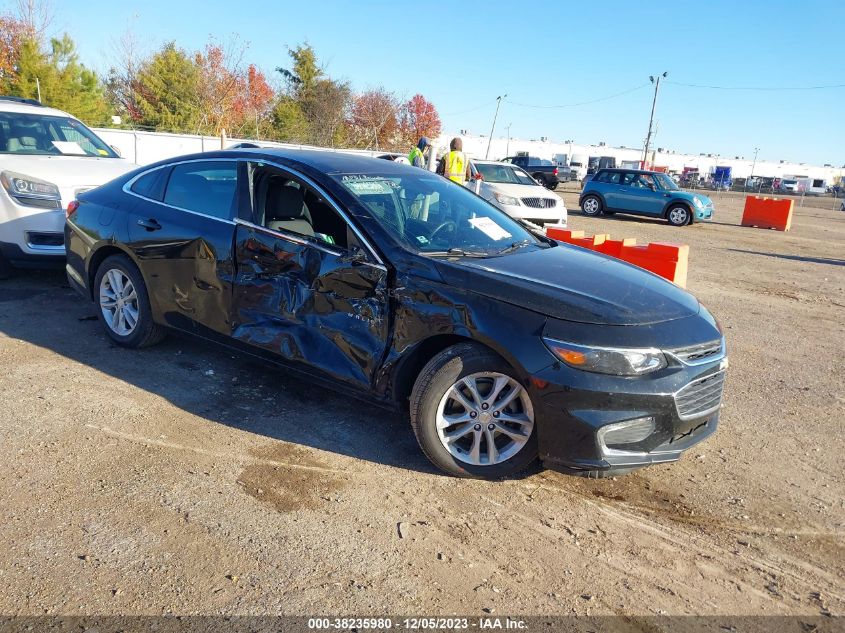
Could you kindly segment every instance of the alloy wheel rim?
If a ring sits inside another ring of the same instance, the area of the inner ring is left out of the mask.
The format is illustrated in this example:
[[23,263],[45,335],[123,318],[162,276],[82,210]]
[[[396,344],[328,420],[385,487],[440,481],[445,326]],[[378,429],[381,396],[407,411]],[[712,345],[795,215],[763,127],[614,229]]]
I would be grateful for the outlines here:
[[135,329],[139,319],[139,313],[137,292],[130,278],[119,269],[109,269],[101,279],[100,288],[100,306],[106,323],[113,332],[121,336],[129,336]]
[[596,212],[598,208],[598,204],[596,200],[592,198],[590,198],[585,201],[584,209],[588,214],[592,214]]
[[523,449],[533,431],[534,419],[533,407],[527,392],[514,378],[498,372],[480,372],[463,377],[446,390],[437,408],[436,425],[438,436],[445,449],[457,460],[475,466],[490,466],[502,463],[513,457]]
[[669,213],[674,223],[679,224],[686,220],[687,214],[683,209],[674,209]]

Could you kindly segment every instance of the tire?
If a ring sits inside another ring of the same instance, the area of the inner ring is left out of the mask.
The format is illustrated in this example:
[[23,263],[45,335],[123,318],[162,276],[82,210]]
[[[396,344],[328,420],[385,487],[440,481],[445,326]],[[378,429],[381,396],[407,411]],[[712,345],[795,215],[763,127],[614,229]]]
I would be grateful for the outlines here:
[[7,279],[11,277],[14,273],[14,269],[5,257],[0,253],[0,280]]
[[593,195],[587,195],[582,199],[581,204],[582,213],[587,216],[594,217],[601,215],[603,206],[601,199],[597,196]]
[[94,288],[98,317],[108,336],[118,345],[130,348],[141,348],[153,345],[161,341],[166,334],[166,330],[153,321],[148,292],[141,273],[131,260],[125,255],[112,255],[102,262],[96,272]]
[[676,204],[669,207],[666,213],[666,217],[670,224],[677,227],[684,226],[690,223],[691,215],[689,208],[682,204]]
[[533,175],[533,178],[539,182],[540,184],[546,188],[548,188],[548,182],[543,174],[539,173]]
[[[412,391],[410,402],[411,425],[422,451],[435,466],[452,476],[471,478],[498,479],[518,474],[537,460],[538,452],[533,407],[528,392],[516,377],[512,368],[500,357],[488,349],[473,343],[460,343],[439,353],[427,363],[418,376]],[[495,410],[496,404],[505,402],[501,410]],[[447,418],[453,418],[455,422],[448,423]]]
[[552,191],[556,190],[559,184],[560,183],[554,183],[554,184],[548,187],[548,189],[552,190]]

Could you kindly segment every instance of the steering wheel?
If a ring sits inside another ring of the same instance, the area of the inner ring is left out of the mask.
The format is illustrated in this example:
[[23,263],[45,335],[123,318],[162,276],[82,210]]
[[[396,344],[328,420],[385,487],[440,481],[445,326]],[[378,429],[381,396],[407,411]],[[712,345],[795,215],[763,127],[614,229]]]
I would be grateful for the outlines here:
[[441,231],[449,227],[452,232],[457,230],[457,223],[451,220],[446,220],[436,227],[431,233],[428,240],[434,241],[436,235]]

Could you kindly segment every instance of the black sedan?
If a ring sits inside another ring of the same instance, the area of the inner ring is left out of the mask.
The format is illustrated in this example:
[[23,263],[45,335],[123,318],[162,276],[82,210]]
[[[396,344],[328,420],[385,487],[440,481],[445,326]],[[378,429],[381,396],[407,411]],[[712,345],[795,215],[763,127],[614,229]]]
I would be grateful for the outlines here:
[[243,350],[351,395],[409,411],[411,425],[425,454],[439,467],[452,475],[497,478],[517,473],[540,457],[546,466],[572,473],[601,476],[679,458],[683,451],[712,434],[717,427],[727,358],[719,324],[692,295],[660,278],[623,262],[536,235],[472,192],[437,175],[405,165],[343,153],[262,149],[238,149],[179,157],[142,168],[79,196],[69,207],[66,229],[69,280],[88,300],[93,301],[106,332],[119,346],[142,347],[156,343],[172,328]]

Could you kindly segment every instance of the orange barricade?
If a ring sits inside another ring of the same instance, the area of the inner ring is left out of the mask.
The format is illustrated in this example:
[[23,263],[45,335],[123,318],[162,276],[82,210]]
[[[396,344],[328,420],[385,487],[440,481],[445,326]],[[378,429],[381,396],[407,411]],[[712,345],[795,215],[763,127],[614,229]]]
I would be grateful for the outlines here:
[[746,196],[741,226],[753,226],[784,231],[790,230],[794,203],[793,199],[762,198],[755,196]]
[[593,236],[585,236],[584,231],[566,229],[554,226],[546,226],[547,237],[593,250],[622,260],[655,273],[682,287],[686,286],[688,267],[689,246],[657,242],[637,247],[635,238],[625,238],[621,240],[611,240],[606,233]]

